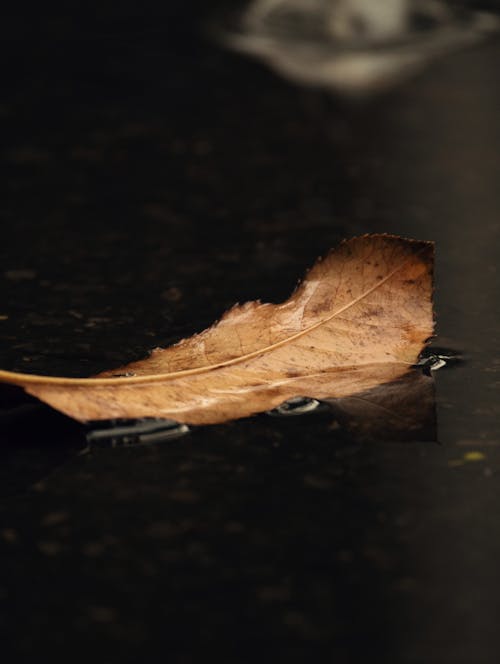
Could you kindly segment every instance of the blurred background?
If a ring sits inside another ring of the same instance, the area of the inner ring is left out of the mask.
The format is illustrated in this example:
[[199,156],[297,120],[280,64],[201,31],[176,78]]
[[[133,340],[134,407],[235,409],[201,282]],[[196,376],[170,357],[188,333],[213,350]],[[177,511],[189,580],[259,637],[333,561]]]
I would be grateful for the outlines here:
[[499,453],[498,444],[500,157],[500,44],[496,36],[499,5],[495,2],[402,3],[353,0],[234,3],[166,0],[146,3],[75,3],[51,14],[43,5],[23,6],[4,15],[0,27],[3,68],[1,114],[3,129],[0,264],[0,366],[7,370],[85,376],[143,356],[154,346],[167,345],[206,327],[236,301],[285,299],[304,270],[342,238],[376,231],[436,241],[436,348],[462,357],[462,363],[436,373],[438,442],[358,444],[323,415],[283,420],[262,417],[201,430],[162,446],[96,450],[82,456],[79,434],[57,420],[0,425],[0,512],[2,649],[17,661],[45,660],[58,651],[78,662],[97,655],[106,662],[161,658],[184,664],[210,654],[233,663],[275,658],[356,662],[368,656],[382,662],[498,662]]

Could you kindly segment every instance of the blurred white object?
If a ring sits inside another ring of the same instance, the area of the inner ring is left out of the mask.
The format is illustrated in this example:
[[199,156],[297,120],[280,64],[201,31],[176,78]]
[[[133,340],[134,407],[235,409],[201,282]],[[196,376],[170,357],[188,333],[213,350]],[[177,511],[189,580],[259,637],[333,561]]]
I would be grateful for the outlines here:
[[439,0],[254,0],[240,19],[237,28],[226,35],[225,41],[233,48],[259,57],[284,76],[304,85],[325,87],[347,95],[358,96],[380,91],[393,85],[421,68],[436,57],[480,40],[500,27],[500,18],[491,14],[458,9],[456,3]]
[[331,34],[336,37],[349,39],[358,36],[360,30],[380,39],[388,39],[396,36],[406,29],[410,2],[407,0],[343,0],[336,3],[330,3],[330,9],[329,26]]

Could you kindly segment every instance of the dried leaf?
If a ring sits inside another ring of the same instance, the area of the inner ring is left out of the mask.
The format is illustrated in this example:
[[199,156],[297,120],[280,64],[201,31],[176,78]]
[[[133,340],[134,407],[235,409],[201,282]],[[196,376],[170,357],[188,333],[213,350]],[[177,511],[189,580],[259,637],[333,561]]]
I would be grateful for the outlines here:
[[156,349],[148,358],[88,379],[55,378],[0,371],[0,381],[16,384],[51,406],[80,421],[122,418],[161,417],[192,424],[210,424],[243,417],[274,408],[288,399],[302,395],[322,399],[347,397],[395,380],[407,373],[416,361],[426,341],[433,334],[432,287],[433,245],[386,235],[369,235],[345,241],[316,264],[286,302],[276,305],[257,301],[234,306],[212,327],[167,349]]

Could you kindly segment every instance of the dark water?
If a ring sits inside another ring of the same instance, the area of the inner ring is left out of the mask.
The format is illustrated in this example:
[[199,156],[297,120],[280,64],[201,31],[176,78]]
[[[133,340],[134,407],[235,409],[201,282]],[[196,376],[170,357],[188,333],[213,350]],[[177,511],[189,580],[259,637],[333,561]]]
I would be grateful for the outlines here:
[[357,444],[321,414],[282,419],[265,417],[204,429],[162,446],[97,450],[80,456],[79,432],[55,415],[25,416],[20,434],[4,426],[1,447],[1,482],[3,650],[29,661],[63,651],[79,662],[98,652],[102,661],[136,661],[160,652],[174,662],[192,662],[212,654],[228,662],[280,659],[356,662],[367,656],[386,662],[498,662],[499,455],[499,298],[500,46],[495,42],[453,56],[389,94],[363,104],[350,104],[287,84],[261,66],[216,47],[197,28],[213,12],[199,2],[162,4],[145,12],[127,4],[119,13],[105,5],[68,15],[9,16],[2,25],[2,43],[13,64],[6,77],[1,110],[6,139],[1,164],[4,187],[0,252],[0,367],[77,376],[118,365],[203,328],[235,301],[284,299],[307,266],[342,238],[368,232],[386,232],[436,241],[436,346],[462,353],[463,363],[436,373],[439,443]]

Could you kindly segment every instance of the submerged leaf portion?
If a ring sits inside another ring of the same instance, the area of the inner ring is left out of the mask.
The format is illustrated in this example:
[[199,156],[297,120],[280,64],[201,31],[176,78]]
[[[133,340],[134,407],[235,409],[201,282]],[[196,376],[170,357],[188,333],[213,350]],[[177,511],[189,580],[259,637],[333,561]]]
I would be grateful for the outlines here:
[[346,241],[315,264],[288,300],[280,305],[252,302],[233,307],[212,327],[167,349],[156,349],[148,358],[88,379],[69,379],[0,372],[0,380],[16,384],[53,407],[80,421],[120,418],[161,417],[192,424],[210,424],[243,417],[274,408],[288,399],[302,395],[320,399],[347,397],[397,379],[409,371],[433,331],[432,292],[433,244],[384,235],[369,235]]

